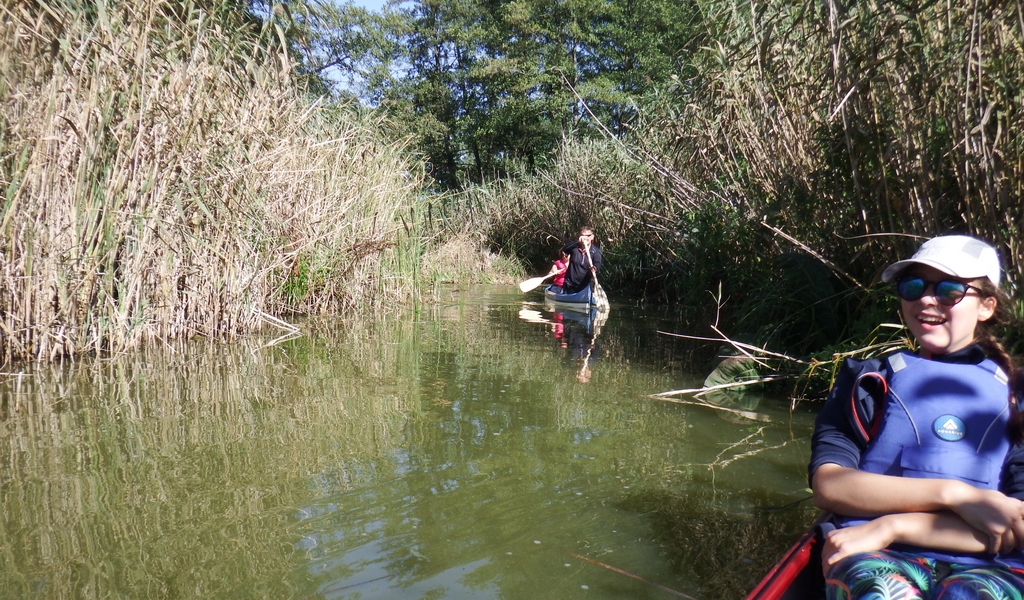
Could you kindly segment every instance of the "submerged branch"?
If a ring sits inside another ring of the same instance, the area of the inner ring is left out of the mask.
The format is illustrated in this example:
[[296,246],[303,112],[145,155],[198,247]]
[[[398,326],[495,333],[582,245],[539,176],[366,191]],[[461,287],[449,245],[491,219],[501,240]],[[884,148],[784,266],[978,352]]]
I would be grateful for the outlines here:
[[753,456],[765,451],[779,449],[784,447],[793,441],[789,440],[773,446],[763,446],[733,455],[729,459],[722,460],[723,456],[730,451],[743,445],[749,445],[752,443],[764,443],[761,439],[751,442],[751,438],[758,436],[763,432],[764,428],[762,428],[741,440],[729,446],[717,455],[713,463],[706,465],[712,469],[716,467],[726,467],[730,464],[741,459]]
[[701,341],[726,342],[735,347],[750,350],[767,356],[781,359],[803,365],[810,365],[810,362],[799,359],[783,354],[770,351],[759,347],[729,339],[723,336],[722,338],[714,338],[674,333],[658,330],[657,333],[670,336]]
[[697,397],[708,394],[707,393],[724,389],[735,388],[774,381],[791,379],[791,376],[779,375],[773,375],[753,380],[745,381],[740,381],[709,386],[656,393],[648,396],[652,398],[661,398],[679,395],[691,394]]
[[677,596],[691,600],[697,600],[691,596],[656,583],[624,570],[590,558],[571,552],[568,553],[575,557],[612,571],[629,577],[647,584]]
[[299,330],[294,332],[288,332],[283,335],[278,337],[263,345],[264,348],[275,346],[287,341],[301,337],[303,335]]
[[745,410],[728,408],[704,402],[677,399],[656,395],[650,395],[645,397],[656,399],[679,404],[698,406],[709,408],[730,413],[749,419],[757,421],[766,422],[770,422],[770,416],[763,414]]

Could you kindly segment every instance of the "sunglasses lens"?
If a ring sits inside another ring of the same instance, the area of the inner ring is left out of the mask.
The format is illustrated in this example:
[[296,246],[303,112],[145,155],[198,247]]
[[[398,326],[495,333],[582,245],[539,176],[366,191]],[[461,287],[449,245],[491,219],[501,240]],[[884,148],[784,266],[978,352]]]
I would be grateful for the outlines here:
[[897,284],[897,292],[900,298],[906,301],[914,301],[921,298],[926,288],[927,284],[923,279],[915,277],[907,277],[899,280]]
[[[934,284],[934,295],[938,302],[945,306],[953,306],[960,302],[967,294],[968,285],[957,281],[942,281]],[[906,277],[897,282],[897,292],[900,298],[906,301],[915,301],[921,298],[931,283],[919,277]]]
[[953,281],[943,281],[935,284],[935,295],[939,303],[946,306],[951,306],[955,305],[963,299],[967,292],[967,286],[961,282]]

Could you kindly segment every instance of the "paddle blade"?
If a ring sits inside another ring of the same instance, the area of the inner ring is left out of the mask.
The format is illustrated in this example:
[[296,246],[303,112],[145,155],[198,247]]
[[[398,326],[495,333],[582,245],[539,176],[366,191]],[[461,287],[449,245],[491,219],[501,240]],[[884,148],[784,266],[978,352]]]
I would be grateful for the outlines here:
[[525,293],[535,289],[548,277],[536,277],[524,281],[519,284],[520,290]]
[[[604,312],[609,310],[610,306],[607,296],[597,280],[597,276],[595,271],[592,278],[592,296],[593,302],[599,312]],[[589,247],[587,249],[586,255],[588,262],[593,270],[593,262]]]
[[595,275],[593,282],[593,287],[592,292],[594,303],[598,311],[602,312],[606,311],[611,307],[606,294],[598,282]]

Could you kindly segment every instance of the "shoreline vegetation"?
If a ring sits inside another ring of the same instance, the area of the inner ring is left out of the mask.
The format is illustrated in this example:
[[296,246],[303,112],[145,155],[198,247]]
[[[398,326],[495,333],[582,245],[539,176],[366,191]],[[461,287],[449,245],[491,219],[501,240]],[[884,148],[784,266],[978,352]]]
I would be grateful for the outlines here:
[[[861,5],[768,2],[756,10],[716,0],[695,1],[690,17],[656,23],[668,32],[654,46],[636,37],[633,47],[676,53],[657,60],[647,55],[622,58],[620,66],[658,64],[660,71],[606,85],[584,65],[559,64],[557,76],[531,87],[516,79],[536,48],[504,48],[502,56],[484,56],[498,46],[486,40],[446,72],[428,73],[420,83],[367,78],[375,108],[321,93],[330,86],[307,48],[330,47],[332,31],[316,31],[315,3],[275,3],[263,17],[237,3],[151,1],[22,3],[0,7],[0,363],[129,350],[147,342],[199,336],[231,337],[278,324],[280,318],[383,308],[411,300],[441,281],[512,282],[546,268],[560,243],[585,224],[594,226],[607,259],[601,282],[612,294],[677,305],[693,324],[691,332],[740,355],[749,345],[765,363],[744,377],[798,372],[805,381],[831,371],[842,357],[902,344],[893,298],[877,285],[875,269],[939,233],[965,232],[993,241],[1001,249],[1016,319],[1007,336],[1011,352],[1024,355],[1024,144],[1016,133],[1024,129],[1024,18],[1004,3]],[[443,18],[415,1],[376,16],[359,12],[350,46],[353,62],[369,59],[367,32],[401,31],[410,47],[405,61],[440,55],[457,42],[407,34],[423,20]],[[465,35],[491,31],[498,40],[520,39],[505,29],[541,24],[539,2],[516,3],[520,12],[480,11]],[[550,121],[501,132],[494,121],[473,124],[484,107]],[[445,105],[445,99],[507,81],[511,87],[475,107]],[[643,0],[640,14],[675,15],[675,2]],[[473,129],[534,146],[520,155]],[[590,21],[624,20],[618,36],[642,30],[615,12]],[[573,45],[600,44],[602,32],[573,37]],[[566,31],[588,26],[586,19],[569,19]],[[398,71],[378,55],[380,75]]]
[[144,342],[195,336],[234,336],[290,313],[315,314],[386,305],[413,294],[419,247],[416,217],[423,171],[408,158],[407,143],[384,138],[382,118],[354,106],[309,102],[295,89],[288,54],[274,45],[273,28],[262,30],[238,11],[210,12],[193,3],[161,2],[100,2],[83,5],[16,3],[2,8],[3,34],[0,43],[3,208],[0,244],[0,363],[18,359],[43,360],[86,352],[120,352]]

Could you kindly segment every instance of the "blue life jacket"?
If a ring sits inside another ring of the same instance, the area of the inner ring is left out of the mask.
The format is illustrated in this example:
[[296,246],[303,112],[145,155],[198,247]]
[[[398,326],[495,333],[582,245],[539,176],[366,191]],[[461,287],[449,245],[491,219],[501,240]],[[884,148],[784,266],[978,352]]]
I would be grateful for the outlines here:
[[[1011,447],[1009,432],[1010,409],[1007,374],[989,358],[977,364],[946,363],[925,359],[908,352],[899,352],[888,357],[882,375],[886,384],[885,400],[877,423],[877,431],[862,455],[859,468],[864,471],[901,477],[954,479],[985,489],[998,489],[1006,456]],[[981,555],[952,555],[898,543],[892,548],[952,562],[963,563],[993,562],[993,557]],[[838,526],[851,526],[868,520],[838,517],[836,521]],[[1020,565],[1024,555],[1017,552],[1001,557],[1015,566]]]
[[860,469],[868,472],[909,477],[955,479],[985,489],[997,489],[1006,455],[1011,445],[1008,428],[1010,416],[1007,375],[993,361],[987,359],[978,364],[951,364],[924,359],[906,351],[888,356],[884,375],[889,387],[879,430],[861,458]]

